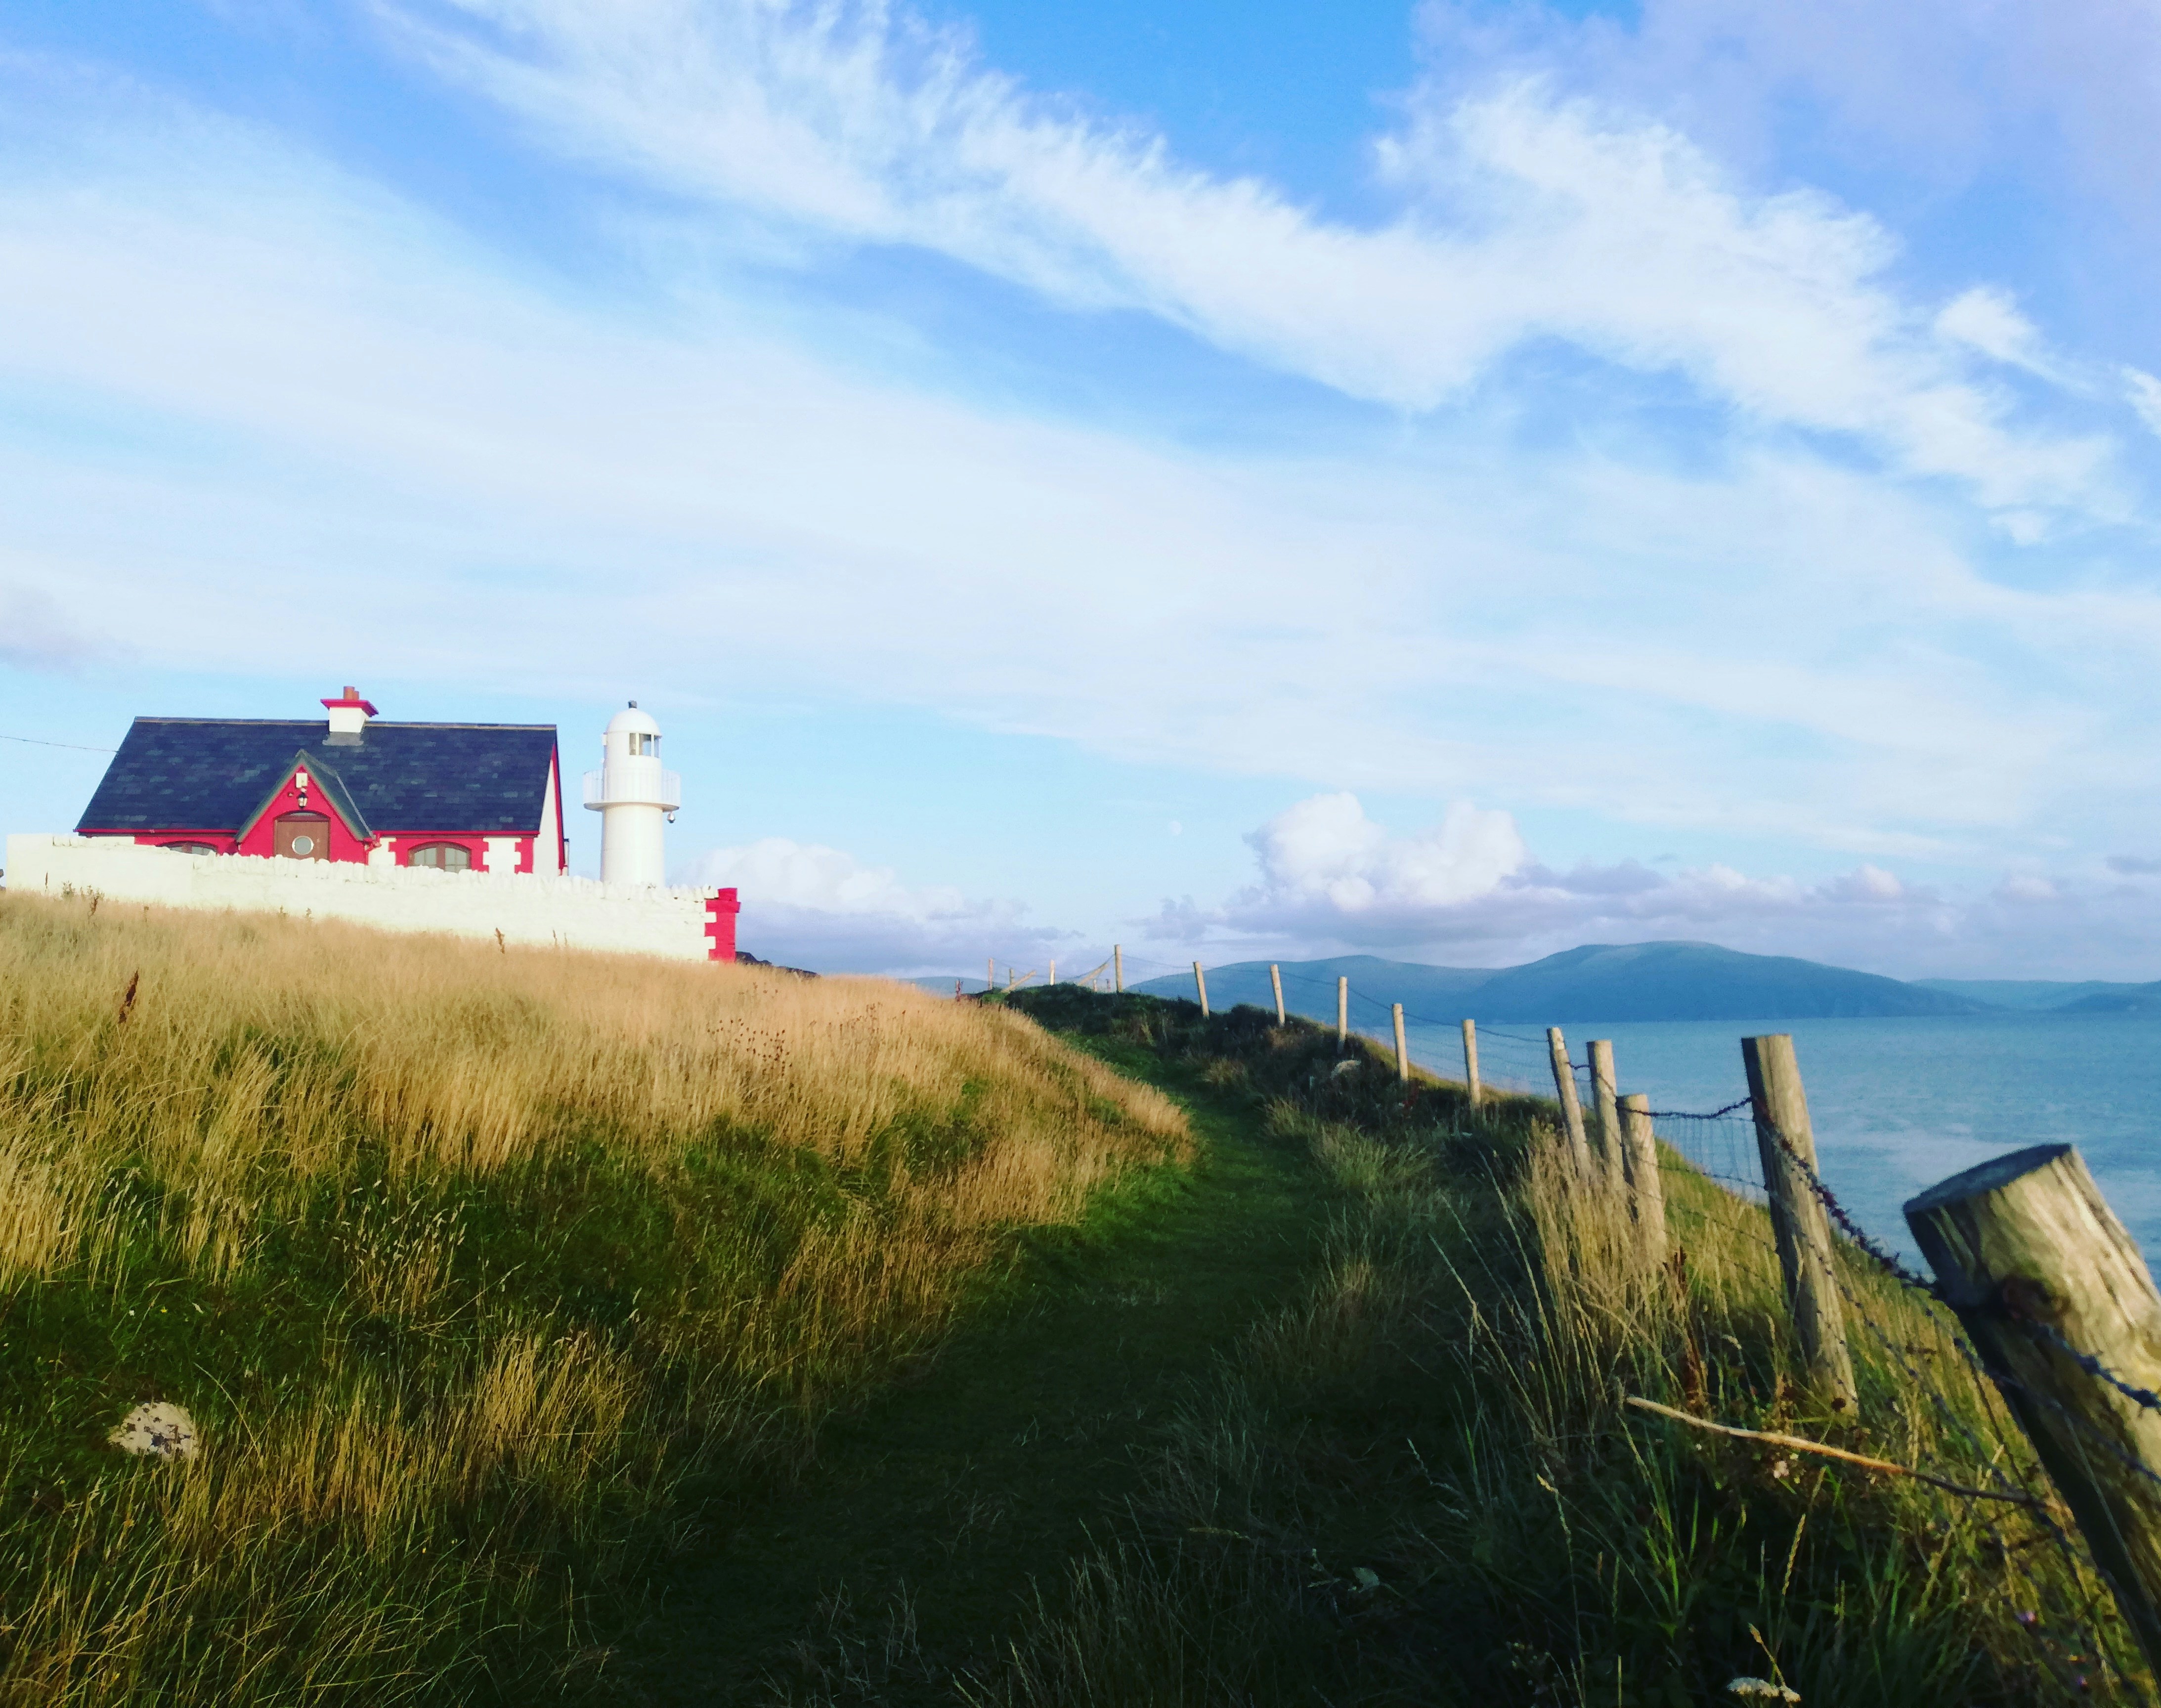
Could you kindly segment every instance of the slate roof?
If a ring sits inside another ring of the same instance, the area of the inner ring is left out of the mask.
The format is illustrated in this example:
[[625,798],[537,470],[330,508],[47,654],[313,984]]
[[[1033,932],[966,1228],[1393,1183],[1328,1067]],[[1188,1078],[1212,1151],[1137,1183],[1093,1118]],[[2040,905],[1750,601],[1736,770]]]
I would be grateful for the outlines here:
[[305,751],[329,769],[373,835],[424,831],[532,835],[539,831],[556,739],[555,726],[371,721],[359,737],[331,738],[327,721],[138,718],[134,721],[76,827],[81,831],[238,831],[289,773],[296,756]]

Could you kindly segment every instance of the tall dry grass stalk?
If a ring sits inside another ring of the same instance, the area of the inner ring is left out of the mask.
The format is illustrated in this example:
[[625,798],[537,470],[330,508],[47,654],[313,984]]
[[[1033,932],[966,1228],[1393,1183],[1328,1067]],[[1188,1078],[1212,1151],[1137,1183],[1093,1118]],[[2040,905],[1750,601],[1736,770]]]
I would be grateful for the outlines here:
[[[680,1518],[671,1492],[688,1474],[724,1485],[786,1474],[821,1414],[935,1338],[1016,1226],[1069,1220],[1122,1170],[1182,1154],[1190,1142],[1176,1106],[1055,1043],[1025,1019],[889,983],[467,945],[276,918],[180,914],[6,896],[0,907],[0,1459],[8,1502],[0,1518],[0,1705],[453,1700],[477,1678],[529,1675],[591,1594]],[[128,1402],[155,1395],[191,1409],[206,1445],[192,1466],[120,1462],[102,1437]]]
[[[1668,1465],[1698,1466],[1800,1509],[1796,1553],[1810,1517],[1864,1530],[1877,1580],[1854,1584],[1850,1616],[1962,1626],[1966,1647],[2053,1694],[2143,1700],[2145,1670],[2060,1502],[1993,1387],[1973,1362],[1948,1314],[1898,1284],[1843,1240],[1835,1259],[1858,1388],[1856,1414],[1846,1415],[1810,1392],[1791,1329],[1768,1211],[1727,1191],[1662,1146],[1671,1260],[1661,1268],[1642,1263],[1625,1193],[1599,1177],[1586,1178],[1550,1133],[1534,1133],[1515,1208],[1539,1285],[1518,1302],[1515,1322],[1497,1327],[1482,1377],[1512,1394],[1516,1418],[1543,1452],[1563,1459],[1624,1429],[1619,1402],[1630,1393],[1730,1424],[1826,1440],[2029,1504],[1960,1496],[1910,1476],[1841,1474],[1810,1455],[1666,1428]],[[1832,1480],[1840,1485],[1836,1501],[1810,1497]],[[1683,1544],[1669,1533],[1662,1567]],[[1673,1504],[1654,1508],[1673,1530]]]

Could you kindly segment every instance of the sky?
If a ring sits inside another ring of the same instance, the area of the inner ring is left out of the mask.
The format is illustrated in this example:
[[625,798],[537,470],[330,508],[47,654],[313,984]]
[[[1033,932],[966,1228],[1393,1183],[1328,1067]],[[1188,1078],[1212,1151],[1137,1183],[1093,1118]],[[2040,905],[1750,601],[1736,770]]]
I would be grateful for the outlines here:
[[[1688,938],[1917,976],[2161,977],[2161,328],[2147,302],[2161,257],[2161,13],[2023,0],[1642,0],[1640,4],[863,4],[845,0],[14,0],[0,15],[0,833],[70,828],[134,716],[303,717],[350,681],[392,718],[555,722],[573,773],[626,699],[654,713],[685,788],[671,876],[741,888],[744,946],[795,965],[909,974],[1093,964],[1121,942],[1137,966],[1360,952],[1461,966],[1506,965],[1580,943]],[[575,814],[573,868],[597,869],[597,819]]]

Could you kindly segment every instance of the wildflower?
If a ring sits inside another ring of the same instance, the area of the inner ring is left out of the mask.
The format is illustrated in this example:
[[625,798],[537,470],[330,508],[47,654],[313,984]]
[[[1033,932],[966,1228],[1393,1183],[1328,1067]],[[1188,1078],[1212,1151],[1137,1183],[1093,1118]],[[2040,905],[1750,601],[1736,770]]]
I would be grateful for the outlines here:
[[1728,1694],[1742,1697],[1788,1703],[1799,1703],[1801,1700],[1798,1692],[1782,1684],[1750,1676],[1740,1676],[1730,1680],[1726,1688]]

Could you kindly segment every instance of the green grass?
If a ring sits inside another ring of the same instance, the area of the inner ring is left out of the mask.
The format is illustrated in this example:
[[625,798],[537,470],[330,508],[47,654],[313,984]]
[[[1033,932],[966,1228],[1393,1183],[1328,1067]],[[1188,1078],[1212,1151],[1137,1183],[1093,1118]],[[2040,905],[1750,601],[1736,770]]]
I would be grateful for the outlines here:
[[1845,1281],[1901,1350],[1890,1357],[1853,1326],[1864,1413],[1858,1424],[1820,1410],[1795,1382],[1763,1216],[1669,1160],[1681,1262],[1666,1272],[1630,1268],[1626,1218],[1608,1194],[1583,1192],[1528,1099],[1472,1121],[1450,1086],[1400,1088],[1372,1055],[1345,1086],[1322,1073],[1333,1042],[1312,1027],[1288,1041],[1252,1009],[1202,1023],[1190,1004],[1148,1011],[1054,992],[1038,1010],[1084,1033],[1149,1036],[1162,1073],[1200,1064],[1284,1139],[1303,1139],[1342,1194],[1324,1253],[1297,1299],[1247,1331],[1162,1440],[1134,1517],[1045,1592],[1025,1634],[966,1695],[1029,1708],[1117,1701],[1688,1704],[1723,1700],[1735,1676],[1769,1677],[1839,1708],[2149,1700],[2150,1683],[2103,1588],[2028,1513],[1646,1419],[1618,1403],[1627,1391],[1730,1422],[1833,1440],[1986,1487],[1997,1468],[2030,1491],[2048,1487],[1992,1395],[1972,1383],[1937,1319],[1847,1253]]
[[[94,919],[83,907],[0,900],[0,1702],[5,1708],[588,1700],[645,1708],[675,1704],[1673,1704],[1718,1701],[1737,1673],[1782,1677],[1816,1705],[2140,1700],[2148,1684],[2097,1582],[2057,1554],[2034,1517],[1647,1419],[1618,1403],[1630,1392],[1745,1427],[1794,1429],[1982,1485],[1997,1471],[2039,1487],[2029,1455],[1928,1313],[1852,1261],[1844,1277],[1902,1350],[1887,1359],[1856,1331],[1862,1420],[1825,1414],[1796,1383],[1760,1216],[1682,1169],[1669,1185],[1681,1263],[1632,1267],[1626,1213],[1560,1168],[1541,1101],[1503,1096],[1474,1115],[1458,1087],[1414,1077],[1307,1023],[1062,987],[974,1006],[860,982],[820,984],[515,955],[274,922]],[[103,1435],[127,1404],[154,1396],[190,1404],[210,1445],[190,1467],[119,1461]]]
[[[765,1502],[810,1466],[816,1429],[932,1352],[1031,1230],[1064,1227],[1122,1172],[1158,1166],[1188,1145],[1178,1111],[1013,1018],[888,986],[393,938],[298,921],[183,916],[0,895],[0,1703],[12,1708],[444,1703],[575,1692],[603,1668],[593,1635],[635,1612],[648,1570],[697,1527]],[[133,1403],[151,1398],[185,1405],[200,1426],[201,1456],[184,1466],[123,1458],[107,1435]]]
[[1034,1583],[1056,1584],[1097,1538],[1128,1526],[1162,1438],[1241,1332],[1291,1298],[1316,1258],[1336,1191],[1299,1147],[1268,1141],[1243,1102],[1133,1046],[1107,1045],[1100,1053],[1126,1070],[1145,1068],[1186,1102],[1200,1150],[1194,1164],[1128,1176],[1072,1227],[1034,1230],[1022,1239],[1013,1267],[972,1304],[970,1324],[898,1393],[828,1423],[818,1438],[816,1476],[733,1522],[727,1533],[672,1575],[655,1617],[617,1643],[608,1674],[615,1700],[654,1705],[836,1695],[878,1700],[951,1701],[956,1682],[995,1662],[997,1640],[1019,1634]]

